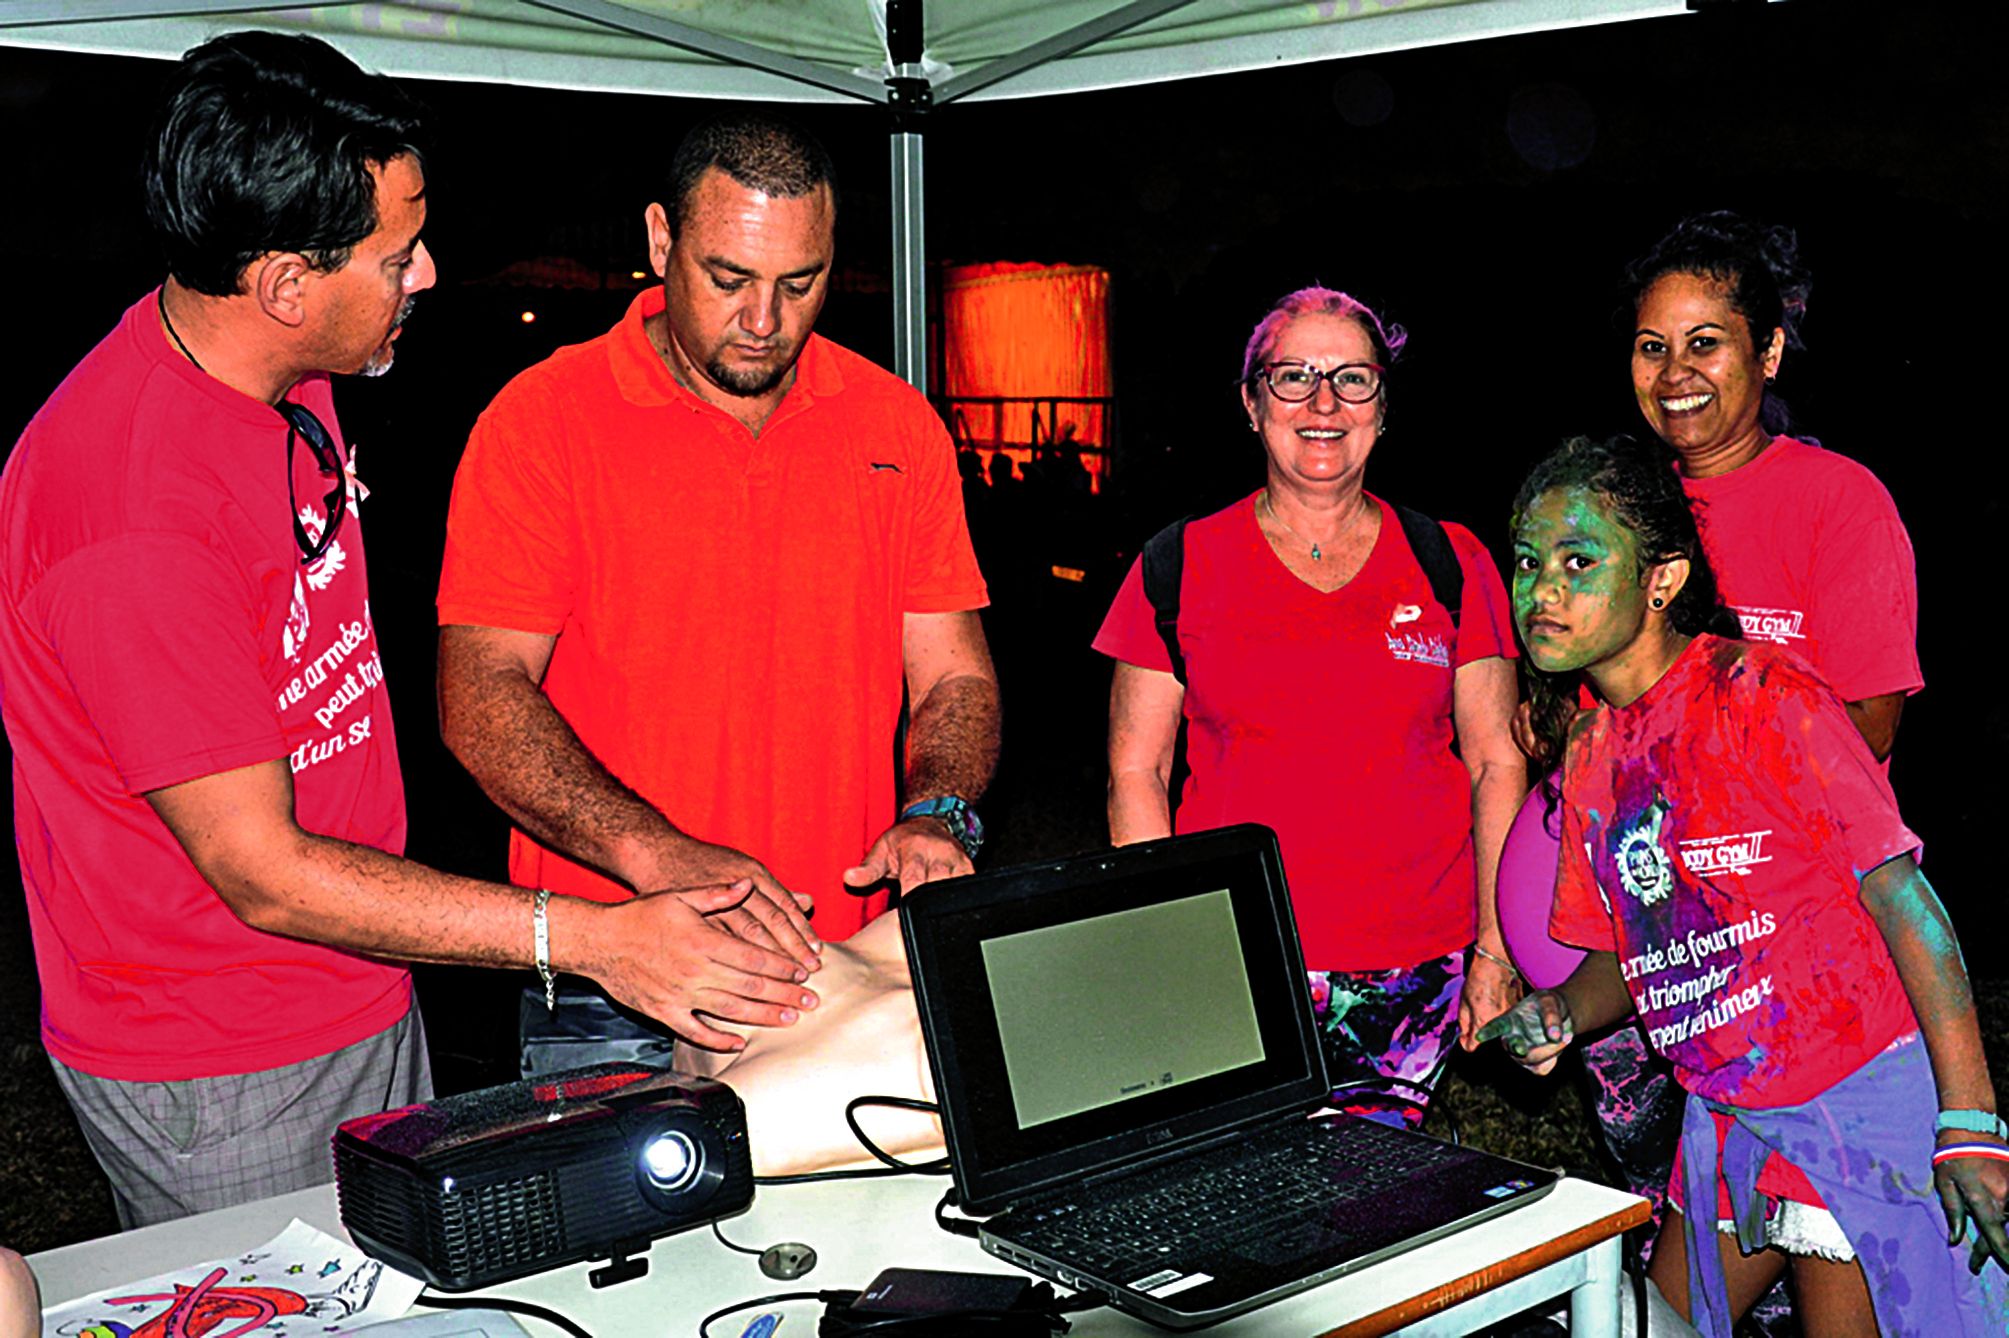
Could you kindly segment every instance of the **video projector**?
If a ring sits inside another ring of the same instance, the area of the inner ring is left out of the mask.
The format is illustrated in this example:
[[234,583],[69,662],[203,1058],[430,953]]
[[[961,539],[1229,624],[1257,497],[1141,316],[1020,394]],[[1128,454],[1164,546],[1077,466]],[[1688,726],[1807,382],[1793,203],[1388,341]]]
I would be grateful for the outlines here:
[[649,1241],[738,1212],[750,1203],[754,1188],[742,1103],[723,1083],[638,1064],[607,1062],[346,1121],[333,1137],[340,1218],[358,1247],[444,1291],[462,1291],[597,1257],[612,1261],[590,1275],[597,1287],[645,1274]]

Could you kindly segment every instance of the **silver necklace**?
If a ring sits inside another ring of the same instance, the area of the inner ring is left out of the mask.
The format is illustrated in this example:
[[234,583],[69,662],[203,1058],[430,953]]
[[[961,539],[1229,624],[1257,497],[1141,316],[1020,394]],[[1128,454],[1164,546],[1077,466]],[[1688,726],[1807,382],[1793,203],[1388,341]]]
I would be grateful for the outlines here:
[[1279,517],[1275,511],[1266,490],[1258,503],[1272,522],[1300,544],[1305,544],[1314,560],[1323,562],[1322,548],[1318,543],[1307,540]]

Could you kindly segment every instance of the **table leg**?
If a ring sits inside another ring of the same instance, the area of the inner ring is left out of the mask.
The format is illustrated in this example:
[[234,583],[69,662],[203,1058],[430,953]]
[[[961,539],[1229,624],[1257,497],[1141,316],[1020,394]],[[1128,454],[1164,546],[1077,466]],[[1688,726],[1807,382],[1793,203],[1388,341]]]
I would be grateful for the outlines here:
[[1570,1331],[1574,1338],[1621,1338],[1620,1294],[1623,1271],[1619,1237],[1612,1237],[1585,1251],[1587,1277],[1569,1292]]

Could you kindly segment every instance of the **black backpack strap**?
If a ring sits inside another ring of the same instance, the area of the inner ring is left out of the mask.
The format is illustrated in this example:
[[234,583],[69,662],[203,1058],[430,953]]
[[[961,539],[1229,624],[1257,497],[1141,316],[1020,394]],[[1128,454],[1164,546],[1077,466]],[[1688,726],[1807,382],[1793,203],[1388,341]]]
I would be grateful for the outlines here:
[[1185,681],[1185,664],[1178,640],[1177,629],[1183,573],[1183,533],[1190,517],[1184,517],[1159,531],[1143,547],[1141,560],[1143,590],[1154,611],[1155,623],[1171,662],[1171,672],[1182,685]]
[[1462,566],[1441,523],[1409,507],[1391,503],[1410,548],[1427,578],[1434,598],[1447,610],[1455,631],[1460,621],[1464,575]]

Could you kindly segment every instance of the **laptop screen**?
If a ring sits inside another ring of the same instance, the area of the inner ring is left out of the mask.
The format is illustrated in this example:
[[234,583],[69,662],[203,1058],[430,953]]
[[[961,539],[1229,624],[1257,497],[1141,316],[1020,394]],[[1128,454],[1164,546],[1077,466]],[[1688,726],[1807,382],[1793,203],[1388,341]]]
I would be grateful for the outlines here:
[[[1014,1114],[1020,1130],[1261,1062],[1264,1050],[1229,890],[1225,888],[985,939],[979,944]],[[1054,1024],[1064,1018],[1123,1018],[1122,1047],[1078,1044],[1073,1028]],[[1178,962],[1178,991],[1136,990],[1135,982],[1152,978],[1154,964]]]
[[1268,1115],[1317,1104],[1327,1089],[1312,1027],[1302,961],[1273,832],[1247,825],[930,885],[902,903],[903,927],[952,1161],[964,1203],[980,1213],[1052,1184],[1180,1148]]

